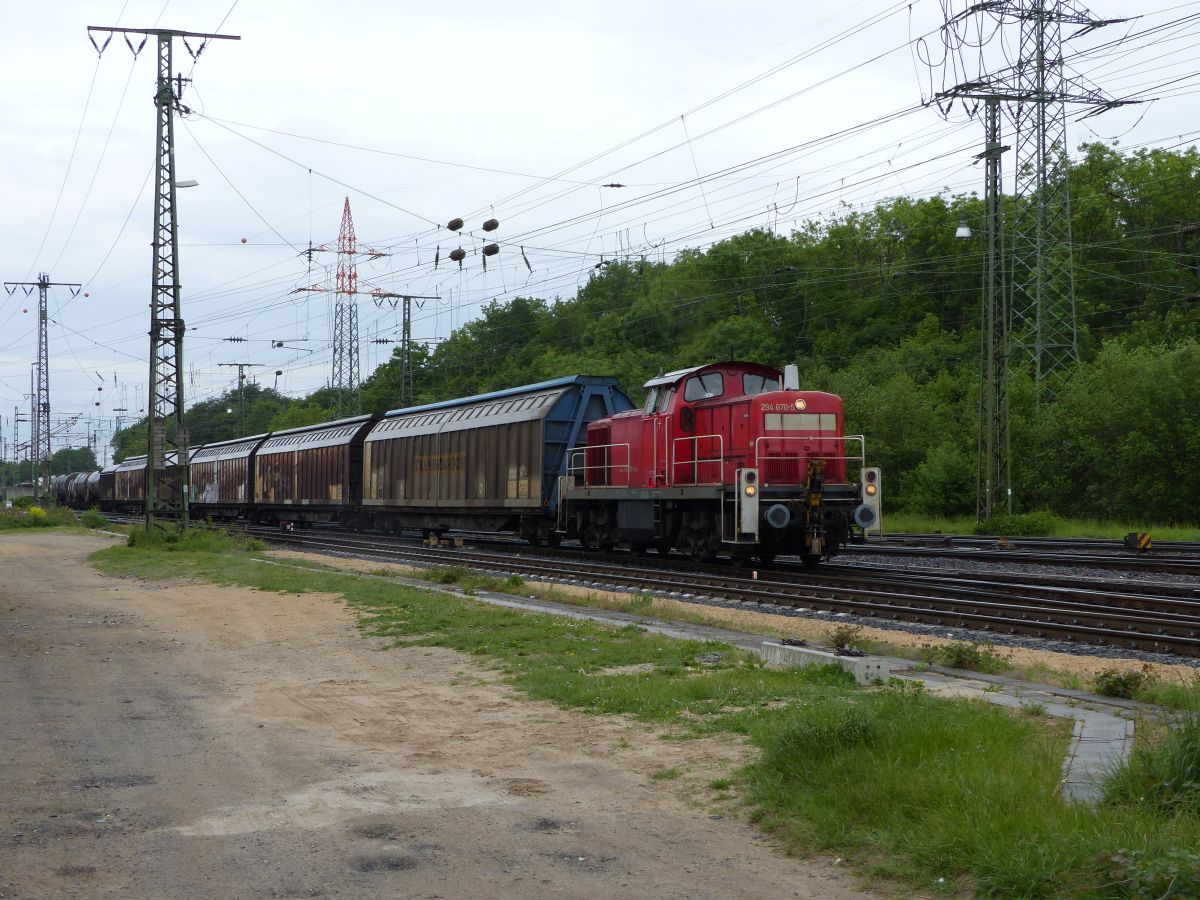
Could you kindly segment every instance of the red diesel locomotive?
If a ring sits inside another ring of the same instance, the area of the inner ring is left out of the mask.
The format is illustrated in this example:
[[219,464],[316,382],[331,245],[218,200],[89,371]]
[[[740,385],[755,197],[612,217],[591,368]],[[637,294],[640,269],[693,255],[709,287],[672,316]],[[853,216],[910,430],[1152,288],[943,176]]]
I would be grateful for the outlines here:
[[770,561],[779,553],[796,554],[812,566],[876,523],[874,503],[864,503],[860,481],[864,462],[863,437],[844,435],[842,399],[829,393],[798,390],[796,368],[789,366],[786,378],[776,369],[748,362],[725,362],[676,371],[648,381],[644,408],[605,417],[587,425],[587,446],[574,450],[559,495],[557,530],[560,535],[578,538],[584,546],[604,549],[620,543],[665,553],[673,549],[701,560],[721,554]]

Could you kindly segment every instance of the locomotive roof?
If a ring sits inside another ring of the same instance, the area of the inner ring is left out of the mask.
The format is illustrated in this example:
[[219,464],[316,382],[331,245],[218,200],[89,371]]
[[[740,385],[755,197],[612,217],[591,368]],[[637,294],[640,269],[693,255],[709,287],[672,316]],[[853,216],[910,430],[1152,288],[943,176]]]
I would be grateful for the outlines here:
[[675,385],[685,377],[697,372],[718,369],[736,368],[751,371],[767,371],[781,378],[781,373],[773,367],[758,363],[743,361],[726,361],[715,363],[711,363],[678,370],[661,375],[648,381],[643,385],[644,389],[666,385]]

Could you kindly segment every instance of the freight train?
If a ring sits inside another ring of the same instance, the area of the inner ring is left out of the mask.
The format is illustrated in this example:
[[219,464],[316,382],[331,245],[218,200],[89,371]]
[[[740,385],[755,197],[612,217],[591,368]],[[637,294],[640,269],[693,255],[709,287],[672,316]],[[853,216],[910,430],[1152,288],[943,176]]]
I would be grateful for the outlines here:
[[[439,535],[451,530],[516,533],[535,546],[577,539],[585,548],[606,550],[618,545],[709,560],[718,555],[768,561],[778,554],[794,554],[813,565],[858,539],[877,522],[877,504],[863,494],[864,438],[844,434],[842,399],[829,393],[799,390],[794,366],[786,373],[757,363],[730,361],[675,371],[648,381],[644,406],[637,409],[612,377],[573,376],[471,397],[208,444],[190,450],[188,495],[191,517],[293,526],[332,521],[348,529],[395,533],[409,529]],[[62,504],[136,514],[144,510],[147,458],[140,455],[99,471],[58,476],[53,486]]]

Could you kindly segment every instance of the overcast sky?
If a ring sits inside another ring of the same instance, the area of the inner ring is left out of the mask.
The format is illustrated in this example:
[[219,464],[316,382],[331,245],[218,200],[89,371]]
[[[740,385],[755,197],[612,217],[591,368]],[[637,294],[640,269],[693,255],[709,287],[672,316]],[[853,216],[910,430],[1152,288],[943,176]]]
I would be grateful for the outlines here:
[[[915,107],[962,72],[924,66],[942,58],[942,2],[648,2],[475,4],[237,0],[3,0],[0,114],[0,279],[82,283],[81,293],[55,287],[49,298],[50,395],[54,423],[79,416],[53,447],[111,435],[118,408],[144,412],[147,374],[155,117],[155,40],[150,38],[136,59],[119,34],[98,57],[86,25],[161,28],[240,35],[241,40],[209,42],[195,64],[177,38],[173,69],[191,77],[182,100],[193,112],[176,122],[177,177],[201,183],[179,192],[180,270],[187,333],[184,388],[189,405],[235,386],[238,371],[220,363],[246,362],[259,383],[300,397],[330,380],[332,293],[296,290],[332,287],[343,202],[350,197],[359,247],[382,255],[358,258],[359,289],[436,296],[414,311],[414,337],[434,342],[477,314],[484,303],[520,296],[571,297],[603,258],[666,259],[758,226],[778,230],[896,196],[976,191],[983,175],[972,159],[983,139],[979,120]],[[1071,69],[1114,96],[1161,97],[1070,126],[1070,142],[1119,139],[1126,148],[1190,146],[1195,131],[1197,3],[1096,1],[1090,11],[1100,18],[1142,15],[1072,43]],[[28,416],[30,365],[36,357],[36,295],[0,295],[0,420],[11,449],[13,408]],[[359,297],[362,378],[390,355],[400,322],[400,310]],[[485,268],[479,251],[486,237],[502,246]],[[990,65],[1001,65],[1003,34],[985,52]],[[460,245],[468,253],[461,269],[447,255]],[[457,216],[468,223],[459,235],[444,229]],[[501,226],[487,235],[480,225],[494,216]],[[330,248],[306,257],[308,244]]]

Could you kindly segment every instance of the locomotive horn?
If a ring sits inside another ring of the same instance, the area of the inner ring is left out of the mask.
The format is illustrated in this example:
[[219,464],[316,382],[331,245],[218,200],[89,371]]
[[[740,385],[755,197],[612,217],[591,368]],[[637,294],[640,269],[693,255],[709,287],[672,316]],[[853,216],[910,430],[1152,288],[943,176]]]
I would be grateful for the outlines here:
[[852,517],[855,524],[865,529],[869,528],[875,524],[876,520],[876,514],[873,508],[864,504],[855,508],[852,514]]
[[791,518],[791,513],[787,506],[781,503],[776,503],[769,507],[765,514],[765,519],[770,526],[778,530],[782,530],[786,528],[790,522]]

